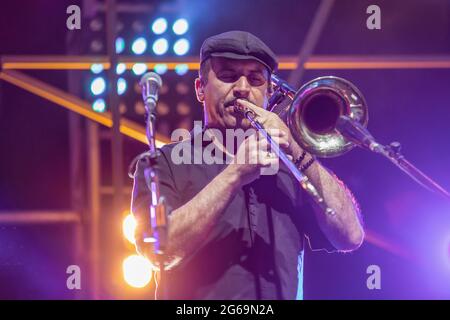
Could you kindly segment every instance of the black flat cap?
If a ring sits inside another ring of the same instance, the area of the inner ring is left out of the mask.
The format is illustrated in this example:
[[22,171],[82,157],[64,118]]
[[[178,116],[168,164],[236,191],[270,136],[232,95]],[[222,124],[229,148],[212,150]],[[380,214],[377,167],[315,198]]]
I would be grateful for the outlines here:
[[257,37],[250,33],[242,31],[230,31],[207,38],[202,45],[200,55],[200,62],[202,63],[211,57],[222,57],[234,59],[250,59],[258,61],[264,65],[272,72],[276,70],[278,66],[278,62],[276,57],[272,50],[261,40]]

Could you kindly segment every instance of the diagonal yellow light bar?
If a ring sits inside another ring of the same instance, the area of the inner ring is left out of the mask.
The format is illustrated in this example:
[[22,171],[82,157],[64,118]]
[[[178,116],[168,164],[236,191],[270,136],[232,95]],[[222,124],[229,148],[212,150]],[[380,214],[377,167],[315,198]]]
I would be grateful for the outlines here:
[[[108,127],[112,127],[112,116],[110,112],[98,113],[92,110],[91,105],[87,102],[77,97],[67,93],[46,83],[17,71],[6,70],[1,72],[0,73],[0,78],[25,90],[81,115],[89,119],[97,122]],[[132,121],[125,119],[121,119],[120,132],[147,145],[147,139],[144,127],[139,125]],[[156,143],[158,147],[171,142],[167,137],[157,134],[156,137]]]
[[[305,64],[305,69],[315,70],[338,69],[425,69],[450,68],[450,55],[425,55],[421,56],[417,55],[380,56],[368,55],[355,56],[335,55],[319,55],[311,57]],[[89,70],[92,64],[97,63],[101,63],[106,70],[110,67],[106,56],[3,56],[0,61],[4,70],[15,69],[65,70]],[[127,69],[131,69],[135,63],[145,63],[149,69],[153,69],[156,64],[165,64],[169,70],[173,70],[178,64],[186,64],[190,70],[198,70],[199,66],[198,57],[193,56],[189,57],[171,58],[171,60],[167,60],[160,58],[156,58],[129,56],[120,56],[118,61],[125,64]],[[292,70],[297,68],[296,56],[279,56],[279,70]]]

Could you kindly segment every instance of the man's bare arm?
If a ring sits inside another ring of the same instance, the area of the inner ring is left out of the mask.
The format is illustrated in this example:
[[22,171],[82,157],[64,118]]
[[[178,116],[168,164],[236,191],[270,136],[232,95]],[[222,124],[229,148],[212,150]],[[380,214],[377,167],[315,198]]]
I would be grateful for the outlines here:
[[360,216],[359,207],[351,192],[347,188],[337,177],[324,167],[320,163],[316,161],[305,172],[305,173],[321,194],[329,207],[335,210],[336,215],[330,215],[323,212],[317,207],[315,208],[316,218],[320,227],[331,243],[335,248],[341,251],[350,251],[359,247],[363,241],[364,237],[364,233]]

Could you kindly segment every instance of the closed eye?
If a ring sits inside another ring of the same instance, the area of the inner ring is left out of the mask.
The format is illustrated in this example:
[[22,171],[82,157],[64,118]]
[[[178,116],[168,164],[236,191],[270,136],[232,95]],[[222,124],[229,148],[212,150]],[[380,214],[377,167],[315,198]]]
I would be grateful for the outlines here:
[[[237,81],[241,76],[239,73],[231,71],[223,71],[218,73],[217,77],[222,81],[228,83],[232,83]],[[251,86],[259,86],[263,85],[266,81],[266,79],[263,74],[259,73],[253,73],[247,76],[247,80]]]
[[253,86],[260,86],[264,84],[266,82],[266,78],[261,74],[251,74],[248,78],[249,83]]
[[237,81],[239,79],[239,75],[237,73],[230,71],[223,71],[225,72],[221,72],[218,74],[218,78],[222,81],[229,83]]

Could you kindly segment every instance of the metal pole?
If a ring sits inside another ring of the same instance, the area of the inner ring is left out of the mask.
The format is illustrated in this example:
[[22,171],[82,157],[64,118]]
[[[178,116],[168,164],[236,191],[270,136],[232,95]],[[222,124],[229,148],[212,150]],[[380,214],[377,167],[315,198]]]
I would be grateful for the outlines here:
[[[82,131],[81,127],[82,123],[82,117],[74,113],[68,113],[69,130],[70,160],[70,179],[71,201],[71,207],[79,216],[79,222],[74,225],[73,250],[73,255],[74,263],[80,266],[81,270],[85,270],[86,264],[86,256],[84,253],[84,220],[83,218],[85,210],[85,200],[83,184],[84,184],[82,170]],[[67,72],[68,90],[71,94],[78,95],[82,92],[81,83],[81,77],[80,73],[69,70]],[[67,51],[71,54],[79,54],[79,49],[80,38],[76,36],[72,33],[68,33],[66,40]],[[86,287],[75,291],[75,299],[82,299],[86,297]]]
[[298,87],[302,78],[305,69],[304,65],[309,58],[316,45],[316,44],[325,25],[334,3],[334,0],[322,0],[317,10],[302,46],[298,55],[297,60],[297,68],[292,71],[287,81],[295,87]]
[[[117,92],[117,82],[116,67],[118,60],[115,49],[116,29],[116,23],[117,13],[115,0],[107,0],[106,20],[107,42],[107,52],[111,66],[108,70],[109,88],[109,107],[112,113],[112,151],[111,155],[112,159],[112,178],[114,194],[113,195],[113,212],[107,217],[114,220],[112,234],[109,247],[117,250],[122,247],[122,235],[119,233],[124,209],[124,200],[123,187],[124,183],[123,179],[125,170],[123,163],[122,138],[120,131],[120,121],[119,98]],[[107,271],[115,273],[116,268],[112,268]]]
[[[85,211],[83,189],[83,176],[81,172],[81,116],[69,112],[69,121],[70,161],[70,175],[71,197],[71,207],[80,217],[80,221],[74,225],[74,249],[73,256],[75,263],[80,266],[83,271],[86,262],[83,248],[84,246],[83,237],[84,219],[82,218]],[[84,296],[83,291],[75,290],[75,298],[82,299]],[[70,78],[69,80],[69,87],[70,85]]]
[[112,171],[114,193],[113,208],[121,213],[123,212],[124,199],[122,190],[124,185],[123,178],[124,168],[123,164],[122,137],[120,131],[120,121],[119,98],[117,92],[117,76],[115,71],[115,67],[118,61],[115,49],[116,27],[116,4],[115,0],[107,0],[107,18],[107,51],[111,67],[108,71],[109,85],[109,106],[112,112],[112,118],[113,122],[112,131]]
[[88,152],[87,156],[88,172],[88,186],[90,221],[90,244],[89,248],[90,252],[90,267],[90,292],[92,299],[99,299],[100,295],[100,211],[101,202],[100,199],[100,169],[99,136],[99,126],[97,123],[87,120],[87,138]]

